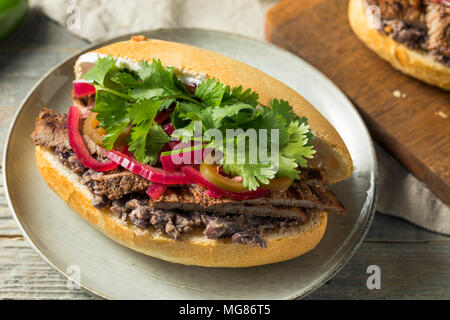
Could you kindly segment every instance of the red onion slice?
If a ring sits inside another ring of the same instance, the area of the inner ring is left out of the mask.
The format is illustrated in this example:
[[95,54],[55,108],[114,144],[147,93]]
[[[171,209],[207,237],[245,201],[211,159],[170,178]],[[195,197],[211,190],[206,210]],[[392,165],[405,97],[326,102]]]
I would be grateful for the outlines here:
[[94,86],[88,82],[84,81],[77,80],[73,81],[73,85],[74,95],[79,98],[95,94],[96,90]]
[[81,136],[79,130],[80,111],[77,107],[71,106],[69,110],[68,121],[68,131],[69,143],[72,149],[76,155],[78,159],[82,164],[91,169],[97,171],[108,171],[114,169],[119,165],[112,161],[99,161],[92,157],[87,149]]
[[152,182],[157,183],[174,185],[178,185],[191,184],[192,180],[183,173],[179,171],[173,171],[169,172],[162,169],[153,167],[139,162],[132,158],[118,151],[111,150],[106,152],[106,154],[111,160],[120,165],[126,169]]
[[157,183],[152,183],[152,185],[146,190],[146,194],[151,198],[155,200],[159,199],[162,196],[166,190],[168,186],[169,185]]

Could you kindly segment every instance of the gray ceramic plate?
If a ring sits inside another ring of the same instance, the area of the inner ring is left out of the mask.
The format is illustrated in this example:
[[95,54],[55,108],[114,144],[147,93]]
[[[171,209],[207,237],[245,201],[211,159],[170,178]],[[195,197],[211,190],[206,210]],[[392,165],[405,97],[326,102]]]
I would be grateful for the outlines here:
[[[216,51],[256,67],[289,85],[308,99],[335,127],[341,135],[349,149],[355,165],[355,172],[350,179],[333,186],[334,191],[348,209],[345,216],[330,215],[327,230],[323,239],[316,249],[305,255],[289,261],[258,267],[235,269],[195,267],[173,264],[143,255],[121,246],[100,233],[83,220],[52,192],[40,176],[35,161],[33,144],[29,137],[36,117],[43,106],[48,106],[59,112],[66,112],[70,103],[71,82],[73,78],[73,65],[78,55],[66,60],[43,77],[24,101],[11,127],[5,150],[4,164],[6,192],[17,222],[33,247],[54,267],[66,276],[76,270],[81,270],[79,281],[82,287],[101,297],[119,299],[290,299],[304,296],[328,280],[348,261],[362,241],[373,217],[377,192],[377,169],[373,146],[366,127],[357,112],[344,94],[319,72],[301,59],[272,45],[229,34],[203,30],[173,29],[148,32],[147,37],[181,42]],[[109,42],[130,38],[122,37]]]

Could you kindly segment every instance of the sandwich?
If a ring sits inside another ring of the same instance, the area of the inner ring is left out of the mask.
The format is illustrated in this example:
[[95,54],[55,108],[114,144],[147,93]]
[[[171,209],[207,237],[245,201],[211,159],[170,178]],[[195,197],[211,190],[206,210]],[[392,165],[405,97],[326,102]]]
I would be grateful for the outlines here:
[[329,184],[351,177],[353,169],[352,159],[341,137],[327,120],[299,94],[284,84],[250,66],[214,52],[182,44],[133,36],[131,40],[115,43],[81,55],[75,63],[72,97],[73,103],[66,113],[58,113],[44,107],[38,116],[31,137],[34,141],[37,165],[45,181],[73,210],[108,237],[138,252],[174,263],[213,267],[243,267],[267,264],[294,258],[311,250],[319,243],[325,232],[328,214],[344,214],[345,208],[329,188]]
[[395,68],[406,74],[428,83],[439,87],[445,90],[450,90],[450,0],[350,0],[348,13],[351,27],[356,35],[371,49]]

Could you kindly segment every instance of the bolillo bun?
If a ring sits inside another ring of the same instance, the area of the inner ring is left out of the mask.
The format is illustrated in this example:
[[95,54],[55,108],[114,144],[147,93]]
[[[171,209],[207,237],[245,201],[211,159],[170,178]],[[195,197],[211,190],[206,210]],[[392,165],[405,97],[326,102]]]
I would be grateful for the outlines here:
[[381,34],[375,29],[368,28],[366,10],[367,7],[366,0],[350,0],[349,5],[348,12],[350,24],[354,32],[365,44],[382,58],[387,61],[395,68],[406,74],[423,81],[429,84],[437,86],[445,90],[450,90],[450,68],[439,62],[434,60],[432,56],[426,52],[409,48],[403,44],[398,42],[386,35]]
[[[293,107],[295,112],[300,116],[305,116],[315,136],[314,145],[317,152],[312,166],[325,168],[329,182],[334,183],[351,176],[353,169],[352,159],[342,139],[334,128],[308,101],[290,87],[262,72],[248,65],[217,53],[203,49],[183,44],[159,40],[148,40],[141,36],[135,36],[129,41],[118,42],[91,52],[123,58],[137,62],[144,60],[160,59],[164,65],[173,67],[177,70],[198,75],[202,74],[209,78],[215,78],[226,85],[235,86],[241,86],[245,89],[249,88],[258,93],[262,104],[267,105],[274,98],[287,100]],[[79,61],[78,59],[74,67],[76,79],[81,78]]]
[[39,146],[35,148],[38,167],[44,179],[57,195],[65,201],[74,210],[97,229],[115,241],[127,247],[150,256],[171,262],[192,265],[212,267],[247,267],[278,262],[294,258],[311,250],[319,243],[325,231],[327,223],[327,213],[321,213],[313,215],[308,223],[286,232],[270,232],[264,234],[268,246],[264,249],[254,246],[234,244],[227,240],[209,240],[200,230],[184,234],[182,240],[173,240],[166,236],[158,234],[153,227],[143,230],[128,223],[124,223],[117,218],[107,208],[99,210],[91,205],[92,193],[81,181],[79,177],[63,165],[54,154]]

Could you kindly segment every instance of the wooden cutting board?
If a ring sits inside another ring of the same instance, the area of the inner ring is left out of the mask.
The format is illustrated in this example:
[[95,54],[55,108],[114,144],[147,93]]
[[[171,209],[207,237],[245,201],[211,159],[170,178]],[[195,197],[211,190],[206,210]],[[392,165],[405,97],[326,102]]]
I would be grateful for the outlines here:
[[359,110],[375,140],[387,149],[408,169],[428,185],[435,194],[450,206],[450,93],[423,83],[397,71],[371,51],[353,34],[347,19],[347,0],[283,0],[268,11],[266,19],[266,39],[298,55],[316,67],[328,77],[349,97]]

